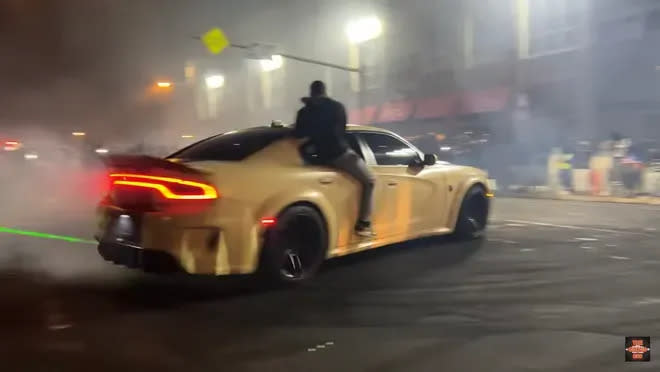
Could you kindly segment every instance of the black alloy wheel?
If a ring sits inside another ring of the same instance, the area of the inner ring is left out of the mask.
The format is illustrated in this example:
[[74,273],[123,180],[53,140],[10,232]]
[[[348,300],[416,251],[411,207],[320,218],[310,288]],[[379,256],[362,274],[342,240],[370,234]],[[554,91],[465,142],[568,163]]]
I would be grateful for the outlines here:
[[490,203],[485,190],[482,186],[477,185],[470,188],[467,192],[464,197],[456,224],[454,235],[459,239],[466,240],[475,239],[483,237],[488,220],[489,208]]
[[291,284],[303,282],[314,276],[325,258],[328,244],[327,229],[324,220],[314,208],[306,205],[296,205],[286,209],[278,216],[276,225],[266,231],[261,257],[260,270],[271,283],[278,284]]

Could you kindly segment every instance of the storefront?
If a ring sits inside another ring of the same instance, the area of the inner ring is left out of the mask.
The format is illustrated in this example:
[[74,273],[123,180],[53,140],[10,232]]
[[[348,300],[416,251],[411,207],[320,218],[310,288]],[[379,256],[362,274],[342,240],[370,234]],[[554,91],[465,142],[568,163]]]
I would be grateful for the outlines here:
[[381,105],[350,111],[349,122],[376,126],[393,131],[407,138],[420,147],[423,151],[436,153],[444,160],[449,160],[459,163],[485,167],[483,153],[485,148],[489,148],[499,144],[509,144],[512,138],[511,103],[511,89],[507,87],[496,87],[496,88],[435,96],[409,100],[390,101]]

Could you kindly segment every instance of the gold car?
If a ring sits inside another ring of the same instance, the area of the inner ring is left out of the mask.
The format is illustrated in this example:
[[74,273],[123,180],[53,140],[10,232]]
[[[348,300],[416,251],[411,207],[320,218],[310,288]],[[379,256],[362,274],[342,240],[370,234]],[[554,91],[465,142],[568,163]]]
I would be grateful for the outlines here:
[[99,253],[107,260],[130,267],[159,272],[183,271],[187,273],[217,275],[263,273],[280,282],[296,282],[310,278],[325,259],[367,250],[420,237],[453,233],[462,238],[480,237],[487,223],[490,193],[485,172],[475,168],[439,162],[434,155],[425,155],[398,135],[378,128],[348,125],[347,137],[349,145],[362,156],[375,176],[374,205],[372,224],[375,235],[369,238],[359,237],[354,232],[360,187],[353,179],[330,168],[314,164],[315,155],[302,150],[302,141],[291,136],[292,128],[277,126],[252,128],[210,137],[181,150],[165,159],[130,156],[116,156],[109,159],[111,186],[108,196],[100,203],[97,237]]

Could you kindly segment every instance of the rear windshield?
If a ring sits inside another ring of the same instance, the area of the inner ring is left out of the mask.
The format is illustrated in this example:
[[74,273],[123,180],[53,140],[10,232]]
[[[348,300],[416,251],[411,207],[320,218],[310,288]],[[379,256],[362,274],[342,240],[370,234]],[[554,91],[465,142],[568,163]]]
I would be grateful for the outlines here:
[[283,128],[257,127],[223,134],[208,138],[191,145],[167,157],[190,161],[215,160],[220,161],[240,161],[261,150],[273,142],[289,135],[293,131],[289,128]]

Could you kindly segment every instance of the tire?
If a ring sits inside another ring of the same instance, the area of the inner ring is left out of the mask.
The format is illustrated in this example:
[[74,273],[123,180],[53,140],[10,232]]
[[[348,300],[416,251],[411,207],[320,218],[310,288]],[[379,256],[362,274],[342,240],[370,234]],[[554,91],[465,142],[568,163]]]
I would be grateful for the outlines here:
[[469,240],[483,238],[488,219],[489,207],[489,200],[486,196],[485,189],[481,186],[477,185],[470,188],[466,193],[461,204],[461,208],[458,216],[454,233],[454,237],[461,240]]
[[262,279],[266,280],[268,284],[276,286],[298,284],[307,281],[315,275],[326,256],[328,241],[328,235],[325,221],[314,207],[303,205],[295,205],[286,209],[277,216],[277,222],[275,226],[266,231],[259,268]]

